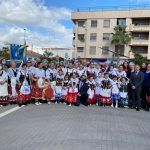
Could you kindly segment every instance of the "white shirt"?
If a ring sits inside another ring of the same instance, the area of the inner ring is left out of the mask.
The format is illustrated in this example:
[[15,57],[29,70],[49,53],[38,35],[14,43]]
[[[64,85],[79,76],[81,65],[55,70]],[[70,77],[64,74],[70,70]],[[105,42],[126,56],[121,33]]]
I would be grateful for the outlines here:
[[42,69],[37,68],[36,67],[34,76],[38,78],[45,78],[45,71]]

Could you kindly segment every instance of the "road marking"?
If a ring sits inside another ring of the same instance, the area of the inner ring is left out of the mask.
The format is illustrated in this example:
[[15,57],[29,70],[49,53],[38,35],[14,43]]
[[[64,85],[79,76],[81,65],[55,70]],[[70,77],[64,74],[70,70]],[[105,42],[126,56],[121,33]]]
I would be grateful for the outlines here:
[[18,106],[16,107],[15,107],[0,114],[0,118],[4,117],[5,116],[18,110],[22,108],[23,107],[25,106],[20,107]]

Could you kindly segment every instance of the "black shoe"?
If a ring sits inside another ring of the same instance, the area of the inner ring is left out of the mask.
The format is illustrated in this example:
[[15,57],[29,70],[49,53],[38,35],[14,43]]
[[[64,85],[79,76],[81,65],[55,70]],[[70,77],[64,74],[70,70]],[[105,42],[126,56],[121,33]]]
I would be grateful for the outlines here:
[[19,107],[23,106],[21,105],[23,104],[18,104]]
[[138,108],[136,108],[136,111],[140,111],[140,109]]

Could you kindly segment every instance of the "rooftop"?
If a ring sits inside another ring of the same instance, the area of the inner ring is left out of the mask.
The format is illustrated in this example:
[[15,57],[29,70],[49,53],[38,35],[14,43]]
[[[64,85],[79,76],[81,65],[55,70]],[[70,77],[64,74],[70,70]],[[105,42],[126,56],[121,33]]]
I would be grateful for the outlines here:
[[89,7],[81,7],[77,8],[77,10],[73,12],[88,12],[103,11],[116,11],[131,10],[150,10],[150,4],[143,4],[141,5],[122,5],[118,6],[120,5],[116,6],[117,5],[111,6],[103,6]]

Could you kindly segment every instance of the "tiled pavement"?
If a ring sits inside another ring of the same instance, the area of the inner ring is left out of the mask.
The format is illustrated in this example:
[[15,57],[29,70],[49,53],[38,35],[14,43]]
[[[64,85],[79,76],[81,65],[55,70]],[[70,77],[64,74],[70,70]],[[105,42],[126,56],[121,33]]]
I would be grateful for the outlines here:
[[58,105],[53,104],[49,106],[45,104],[38,106],[30,105],[8,115],[0,119],[0,150],[150,150],[150,112],[143,112],[145,111],[136,112],[135,110],[125,109],[120,109],[104,108],[96,106],[84,107],[85,106],[75,107],[69,107],[62,104]]

